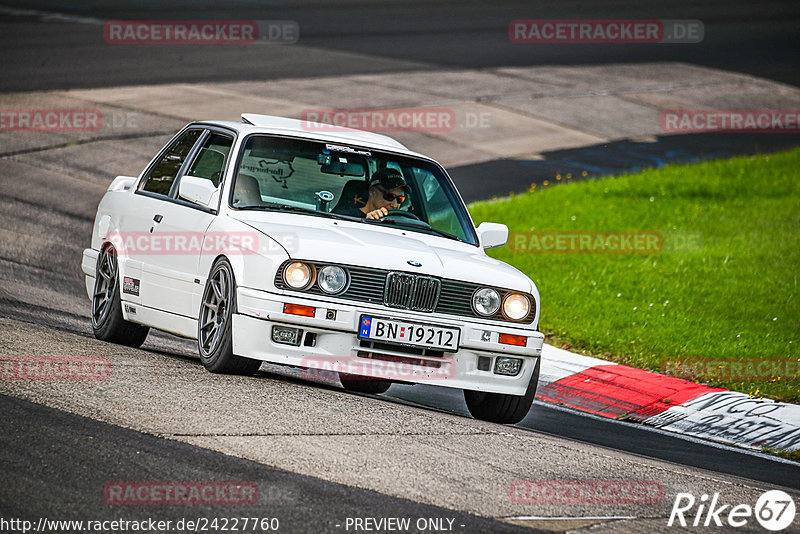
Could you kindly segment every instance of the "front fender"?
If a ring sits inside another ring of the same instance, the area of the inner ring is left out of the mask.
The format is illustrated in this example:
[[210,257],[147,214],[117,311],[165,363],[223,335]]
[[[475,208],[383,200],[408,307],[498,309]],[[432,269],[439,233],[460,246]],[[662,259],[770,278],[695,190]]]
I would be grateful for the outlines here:
[[213,265],[221,257],[225,257],[232,266],[237,286],[261,290],[274,291],[274,276],[278,267],[290,257],[284,247],[267,235],[239,221],[223,215],[216,218],[206,232],[207,239],[220,235],[231,236],[231,246],[223,250],[215,250],[215,247],[203,247],[198,270],[200,277],[199,282],[204,286]]

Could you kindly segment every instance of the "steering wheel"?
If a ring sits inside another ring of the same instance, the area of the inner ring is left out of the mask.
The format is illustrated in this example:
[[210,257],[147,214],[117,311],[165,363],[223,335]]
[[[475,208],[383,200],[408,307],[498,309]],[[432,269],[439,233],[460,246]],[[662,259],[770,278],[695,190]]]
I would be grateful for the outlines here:
[[418,216],[411,212],[403,210],[387,210],[388,212],[384,218],[391,217],[399,217],[411,219],[421,221]]

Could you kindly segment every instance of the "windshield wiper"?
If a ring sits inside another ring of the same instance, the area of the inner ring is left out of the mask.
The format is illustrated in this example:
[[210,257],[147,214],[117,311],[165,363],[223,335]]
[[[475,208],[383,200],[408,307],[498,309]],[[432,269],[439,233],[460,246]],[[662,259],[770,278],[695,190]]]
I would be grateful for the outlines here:
[[446,238],[458,241],[463,241],[455,235],[433,227],[421,220],[415,219],[401,220],[386,219],[374,220],[329,212],[320,211],[307,208],[276,203],[264,203],[259,205],[242,206],[240,209],[249,209],[265,211],[285,211],[332,218],[342,220],[365,222],[372,224],[387,224],[430,232],[436,235]]
[[428,228],[439,236],[459,241],[461,241],[461,239],[457,236],[453,234],[447,232],[433,227]]
[[[421,220],[411,219],[401,221],[392,219],[381,219],[373,221],[376,223],[391,224],[391,225],[400,226],[408,228],[418,229],[424,231],[429,231],[439,236],[458,241],[462,240],[455,235],[433,227],[429,224]],[[365,221],[373,222],[366,218]]]
[[284,211],[327,217],[346,220],[357,220],[357,218],[334,213],[321,211],[302,207],[287,205],[276,203],[262,203],[264,204],[245,206],[241,207],[241,209],[249,209],[265,211]]

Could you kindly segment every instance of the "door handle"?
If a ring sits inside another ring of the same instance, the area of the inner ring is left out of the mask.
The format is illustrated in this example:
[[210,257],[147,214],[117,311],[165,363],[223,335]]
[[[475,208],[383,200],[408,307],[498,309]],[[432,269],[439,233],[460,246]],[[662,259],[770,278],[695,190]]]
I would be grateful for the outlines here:
[[162,221],[163,217],[162,215],[158,214],[156,214],[153,219],[154,222],[159,223]]

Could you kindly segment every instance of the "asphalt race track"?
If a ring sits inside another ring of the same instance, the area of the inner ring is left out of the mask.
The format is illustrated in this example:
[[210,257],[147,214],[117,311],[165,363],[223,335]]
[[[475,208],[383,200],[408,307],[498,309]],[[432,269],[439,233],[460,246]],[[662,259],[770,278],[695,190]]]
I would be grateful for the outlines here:
[[[350,517],[374,517],[390,511],[398,516],[421,518],[447,518],[465,530],[510,533],[531,531],[526,528],[333,483],[272,468],[253,462],[102,423],[10,397],[0,397],[0,426],[5,470],[0,494],[4,504],[3,515],[37,522],[40,517],[67,519],[140,519],[141,512],[134,507],[118,508],[104,501],[102,488],[111,480],[141,479],[146,472],[167,480],[245,480],[258,483],[261,497],[256,505],[233,506],[227,509],[231,517],[279,518],[281,530],[300,533],[313,524],[321,531],[334,531]],[[213,517],[219,513],[213,505],[183,507],[161,506],[152,508],[152,517],[176,522],[183,518]],[[24,485],[32,496],[21,500],[16,490]]]
[[[64,2],[4,0],[2,45],[4,68],[0,91],[129,85],[191,81],[227,81],[395,71],[421,68],[591,64],[672,61],[681,61],[741,72],[798,85],[797,43],[800,38],[800,10],[795,2],[779,0],[752,2],[635,1],[607,2],[575,1],[569,3],[509,1],[500,2],[392,1],[374,3],[343,0],[331,2],[233,2],[221,10],[215,1],[184,2],[88,1]],[[174,45],[144,54],[134,47],[108,48],[92,26],[108,19],[171,20],[231,19],[233,15],[242,20],[294,20],[300,25],[300,47],[284,47],[278,52],[268,47],[199,47],[193,50]],[[695,19],[703,21],[706,36],[697,47],[683,44],[633,45],[610,44],[589,46],[554,44],[534,48],[508,42],[507,23],[515,19],[572,19]],[[78,25],[52,18],[46,30],[39,22],[53,11],[86,21]]]
[[[107,357],[112,363],[112,376],[103,382],[0,381],[0,519],[158,519],[253,517],[279,518],[282,532],[354,532],[347,519],[399,517],[433,519],[423,532],[450,525],[455,532],[664,532],[677,493],[721,493],[726,503],[751,503],[766,490],[780,488],[800,498],[800,465],[771,456],[693,440],[537,403],[520,425],[500,426],[469,418],[460,392],[427,386],[393,386],[384,396],[349,394],[334,383],[305,381],[296,370],[265,365],[254,378],[207,374],[197,359],[194,342],[153,331],[142,349],[121,348],[94,340],[80,265],[81,250],[88,246],[96,206],[113,175],[138,172],[183,121],[176,115],[161,114],[158,127],[114,137],[46,142],[0,136],[0,355]],[[747,74],[791,85],[800,85],[800,8],[797,3],[589,2],[312,2],[234,2],[223,10],[211,2],[53,2],[0,2],[0,107],[16,107],[25,92],[209,82],[249,81],[464,68],[622,63],[683,62]],[[297,20],[302,37],[298,46],[107,47],[97,29],[107,19],[231,19]],[[554,45],[539,49],[510,44],[504,31],[513,18],[646,18],[703,20],[707,37],[696,48],[685,45]],[[531,165],[542,165],[540,180],[551,166],[597,169],[601,175],[647,166],[696,142],[666,137],[644,145],[625,141],[549,151],[546,163],[498,158],[462,166],[454,174],[467,201],[492,195],[476,178],[491,173],[507,177],[507,182],[490,184],[504,193],[528,187]],[[247,481],[258,486],[259,501],[254,505],[119,506],[104,500],[104,486],[115,481]],[[510,497],[510,485],[519,480],[620,480],[656,482],[664,494],[653,503],[518,504]],[[708,136],[687,159],[777,150],[800,144],[796,135]],[[752,522],[740,532],[764,532]]]
[[[111,461],[121,474],[106,471],[101,461],[66,462],[67,458],[90,457],[103,448],[95,438],[67,442],[45,429],[56,425],[70,435],[91,423],[63,412],[149,434],[148,447],[162,458],[175,453],[175,440],[254,461],[283,471],[335,483],[342,493],[357,488],[402,499],[385,499],[371,516],[402,515],[418,517],[408,501],[495,518],[530,516],[638,518],[575,520],[620,529],[619,521],[660,528],[669,514],[669,499],[688,488],[713,488],[722,483],[742,499],[776,485],[796,489],[800,471],[796,465],[764,456],[704,444],[536,404],[526,420],[512,428],[493,425],[468,418],[459,393],[425,386],[393,386],[386,396],[372,397],[350,394],[328,384],[312,384],[275,367],[251,379],[207,374],[198,363],[193,343],[154,332],[141,350],[125,349],[93,340],[88,317],[89,306],[77,264],[91,230],[94,208],[105,187],[109,153],[119,168],[140,165],[164,138],[101,141],[18,155],[4,160],[4,178],[0,185],[2,218],[0,313],[0,347],[10,355],[108,356],[115,368],[109,383],[55,383],[2,381],[4,411],[35,409],[12,399],[16,397],[57,409],[34,412],[36,420],[50,418],[54,422],[30,427],[3,418],[3,435],[14,435],[14,443],[32,442],[43,448],[42,469],[26,470],[31,461],[20,457],[19,446],[2,446],[2,464],[15,467],[1,471],[3,516],[16,517],[20,510],[62,519],[75,517],[73,500],[49,499],[43,508],[41,487],[86,497],[84,519],[118,511],[93,507],[105,480],[178,480],[215,479],[212,473],[194,470],[193,465],[170,462],[165,470],[157,463],[139,471],[141,448],[117,447]],[[630,477],[662,482],[666,499],[654,507],[597,506],[588,510],[543,505],[533,514],[508,502],[508,485],[517,479],[601,479]],[[268,510],[288,526],[295,520],[321,531],[340,531],[326,516],[283,514],[273,505]],[[167,519],[181,512],[148,508],[133,516]],[[346,518],[358,511],[339,507],[337,500],[329,514]],[[310,509],[295,499],[285,509]],[[542,520],[526,520],[529,526],[543,528]],[[273,483],[258,482],[264,493]],[[115,434],[109,430],[100,432],[101,439]],[[465,531],[487,531],[476,526]]]

